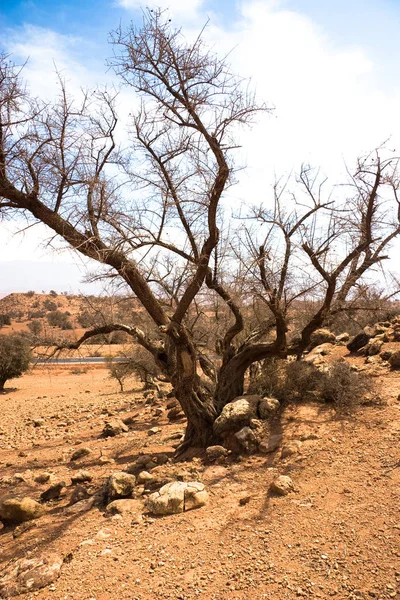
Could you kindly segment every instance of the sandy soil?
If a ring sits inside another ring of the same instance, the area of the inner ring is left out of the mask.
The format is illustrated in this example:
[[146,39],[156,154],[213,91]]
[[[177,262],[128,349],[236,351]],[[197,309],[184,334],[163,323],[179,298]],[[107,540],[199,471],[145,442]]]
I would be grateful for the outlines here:
[[[352,415],[337,417],[329,407],[310,404],[288,408],[274,426],[274,432],[283,434],[283,441],[302,440],[301,453],[281,460],[280,449],[271,454],[251,456],[222,465],[206,465],[201,454],[185,462],[172,461],[177,435],[184,430],[184,422],[169,424],[162,400],[147,403],[135,381],[127,393],[117,393],[118,386],[101,366],[92,367],[77,373],[77,367],[41,367],[11,383],[17,389],[0,397],[0,476],[8,478],[20,473],[25,481],[0,486],[0,500],[11,495],[26,494],[36,499],[49,486],[35,483],[33,477],[47,470],[55,481],[64,480],[68,486],[59,500],[47,504],[48,513],[15,539],[11,528],[0,530],[0,571],[10,560],[52,549],[65,556],[60,578],[51,586],[19,598],[95,600],[205,599],[209,600],[254,599],[334,598],[338,599],[400,598],[400,521],[399,516],[400,482],[400,372],[379,371],[376,381],[387,406],[368,406]],[[203,481],[211,497],[207,507],[177,515],[155,518],[145,513],[137,518],[106,515],[102,507],[75,514],[67,507],[73,488],[70,477],[78,469],[87,468],[93,477],[89,492],[98,491],[109,475],[133,463],[140,453],[155,454],[162,452],[170,456],[170,462],[153,470],[160,482],[166,477]],[[115,438],[100,438],[104,422],[109,415],[134,417],[130,431]],[[285,497],[271,497],[267,489],[276,473],[291,475],[297,491]],[[82,445],[91,449],[91,454],[77,463],[70,463],[71,453]],[[154,436],[148,436],[149,426],[161,428]],[[42,418],[45,422],[35,428],[33,420]]]

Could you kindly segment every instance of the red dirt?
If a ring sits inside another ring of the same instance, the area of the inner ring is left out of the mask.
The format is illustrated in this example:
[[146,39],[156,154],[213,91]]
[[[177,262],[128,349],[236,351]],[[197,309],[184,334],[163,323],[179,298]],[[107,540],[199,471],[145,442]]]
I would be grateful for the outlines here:
[[[203,481],[211,497],[208,506],[187,513],[157,518],[144,514],[142,520],[105,516],[103,509],[95,508],[80,514],[68,515],[65,509],[71,492],[70,477],[77,468],[87,468],[93,476],[93,489],[99,488],[110,474],[134,462],[139,453],[165,452],[172,457],[173,434],[184,429],[184,423],[169,425],[165,415],[154,417],[154,405],[145,405],[138,384],[130,393],[116,393],[117,384],[107,378],[106,369],[92,366],[86,373],[72,374],[72,368],[45,367],[10,383],[18,389],[0,397],[0,467],[3,478],[21,472],[26,481],[0,488],[0,499],[14,494],[26,494],[36,499],[47,486],[34,483],[31,477],[46,470],[67,483],[67,492],[60,500],[48,503],[48,514],[34,522],[34,527],[14,539],[10,528],[0,531],[0,569],[14,559],[52,549],[67,557],[58,580],[53,585],[20,598],[98,600],[203,599],[290,599],[294,598],[381,599],[400,597],[399,490],[400,442],[400,372],[380,371],[376,380],[387,406],[366,406],[350,416],[337,418],[329,407],[312,404],[288,408],[276,427],[282,430],[284,441],[304,438],[300,452],[282,461],[279,450],[273,454],[253,456],[223,465],[205,465],[201,457],[157,467],[158,476]],[[106,410],[118,416],[135,415],[134,425],[130,432],[114,438],[100,439]],[[285,497],[270,497],[267,487],[277,473],[291,475],[297,491]],[[68,461],[71,454],[80,444],[93,450],[91,455],[75,464]],[[156,425],[162,430],[150,438],[147,429]],[[45,418],[43,426],[33,427],[31,419]],[[100,455],[111,457],[116,462],[101,464]],[[243,507],[238,501],[248,496]]]

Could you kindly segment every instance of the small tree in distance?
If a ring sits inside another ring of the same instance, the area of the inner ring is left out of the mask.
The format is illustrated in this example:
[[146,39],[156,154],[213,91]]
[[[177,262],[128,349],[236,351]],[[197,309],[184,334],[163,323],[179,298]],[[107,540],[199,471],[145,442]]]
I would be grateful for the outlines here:
[[[126,285],[141,304],[143,317],[135,322],[110,322],[94,328],[64,347],[75,348],[94,336],[123,330],[147,351],[171,384],[187,418],[186,436],[180,452],[190,445],[206,446],[217,441],[212,425],[226,404],[244,392],[246,370],[255,362],[272,357],[303,356],[314,331],[324,325],[332,314],[345,310],[366,273],[387,259],[387,246],[400,233],[397,159],[381,157],[379,151],[360,161],[349,179],[346,194],[342,187],[335,202],[311,169],[302,168],[295,193],[277,183],[271,203],[255,206],[250,198],[238,227],[234,222],[221,227],[229,212],[221,206],[234,175],[235,134],[261,110],[240,79],[233,75],[225,62],[208,51],[200,37],[189,44],[160,11],[146,11],[142,27],[113,33],[114,55],[111,64],[123,82],[139,98],[139,109],[133,112],[129,150],[120,150],[115,142],[118,123],[116,93],[104,89],[85,94],[80,101],[70,98],[61,80],[61,96],[52,106],[29,96],[17,70],[4,56],[0,63],[0,212],[20,213],[45,224],[79,252],[105,266]],[[299,329],[292,330],[291,311],[297,303],[313,299],[313,310]],[[204,353],[200,328],[208,317],[208,328],[215,330],[215,355]],[[252,308],[258,302],[259,322],[254,321]]]
[[31,352],[29,344],[26,339],[16,334],[11,335],[0,335],[0,392],[4,391],[4,387],[7,380],[20,377],[29,367],[31,358]]

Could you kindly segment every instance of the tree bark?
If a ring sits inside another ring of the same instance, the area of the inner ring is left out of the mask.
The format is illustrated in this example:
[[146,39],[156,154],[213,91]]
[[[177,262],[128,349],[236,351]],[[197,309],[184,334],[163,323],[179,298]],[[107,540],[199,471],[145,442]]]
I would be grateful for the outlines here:
[[6,382],[9,379],[2,377],[4,378],[0,378],[0,392],[3,391],[4,391],[4,386]]

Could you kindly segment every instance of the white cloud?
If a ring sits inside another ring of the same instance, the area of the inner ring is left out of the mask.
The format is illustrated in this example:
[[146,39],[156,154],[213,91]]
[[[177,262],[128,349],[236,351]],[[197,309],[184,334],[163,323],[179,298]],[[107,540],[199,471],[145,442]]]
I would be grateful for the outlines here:
[[27,25],[11,32],[3,41],[7,51],[14,59],[23,63],[27,61],[24,70],[24,76],[27,81],[32,92],[46,98],[53,98],[58,89],[57,84],[56,70],[67,79],[69,86],[75,91],[83,87],[90,86],[96,83],[95,74],[78,58],[85,44],[82,39],[72,36],[63,35],[44,28]]
[[[147,0],[145,4],[148,8],[155,9],[159,8],[163,10],[165,9],[169,10],[171,16],[180,20],[181,22],[194,19],[198,14],[205,0]],[[142,0],[118,0],[119,5],[126,9],[139,9],[143,8],[144,4]]]
[[[371,150],[391,135],[393,147],[400,145],[400,86],[395,82],[386,80],[382,86],[382,67],[372,54],[368,46],[345,47],[326,35],[323,29],[310,19],[299,13],[282,9],[277,2],[256,1],[242,3],[237,21],[226,26],[214,18],[204,34],[220,56],[234,49],[229,58],[235,71],[251,78],[260,99],[276,107],[272,115],[262,117],[252,130],[241,133],[242,150],[241,157],[249,167],[240,174],[239,186],[230,192],[234,197],[248,199],[254,202],[267,199],[273,177],[298,168],[302,162],[310,162],[336,177],[343,169],[344,159],[350,163],[359,155]],[[88,63],[77,58],[83,40],[32,27],[26,27],[21,37],[21,30],[7,40],[7,49],[23,57],[30,56],[27,71],[30,84],[39,93],[51,94],[54,89],[53,60],[64,70],[75,89],[104,80],[103,68],[88,68]],[[186,23],[185,30],[190,38],[206,21],[202,0],[150,0],[150,6],[170,7],[175,21]],[[119,4],[129,10],[143,6],[142,0],[119,0]],[[125,94],[122,99],[125,110],[132,100]],[[35,252],[31,244],[27,253]]]

